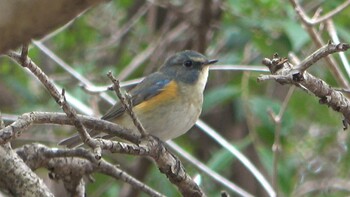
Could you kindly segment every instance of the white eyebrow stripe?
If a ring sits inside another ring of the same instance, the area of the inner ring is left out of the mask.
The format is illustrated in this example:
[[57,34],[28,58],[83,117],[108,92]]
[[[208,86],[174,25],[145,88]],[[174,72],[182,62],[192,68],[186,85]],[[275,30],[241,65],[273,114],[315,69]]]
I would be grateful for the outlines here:
[[205,59],[198,57],[191,57],[192,60],[197,62],[201,62]]

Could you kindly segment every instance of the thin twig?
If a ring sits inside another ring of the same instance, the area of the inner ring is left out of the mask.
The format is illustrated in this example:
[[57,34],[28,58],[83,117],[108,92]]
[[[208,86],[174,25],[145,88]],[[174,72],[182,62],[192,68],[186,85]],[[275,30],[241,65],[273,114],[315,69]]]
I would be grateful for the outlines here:
[[339,13],[350,5],[350,0],[347,0],[343,3],[331,11],[324,15],[319,17],[310,19],[307,15],[303,9],[300,5],[298,1],[299,0],[291,0],[291,2],[295,9],[297,13],[300,17],[302,19],[303,23],[309,26],[313,26],[317,24],[321,23],[331,18],[337,14],[339,14]]
[[21,54],[16,53],[11,51],[8,55],[10,57],[17,63],[30,70],[41,82],[46,88],[50,94],[56,102],[62,109],[67,115],[67,117],[71,118],[81,137],[83,142],[85,143],[95,150],[97,158],[101,158],[101,151],[97,141],[95,139],[91,138],[82,123],[78,120],[76,112],[67,102],[64,93],[65,93],[64,88],[61,94],[58,90],[48,77],[28,56],[23,56],[28,53],[28,47],[24,47]]
[[[16,118],[14,122],[4,128],[0,130],[0,144],[5,143],[19,135],[23,131],[29,127],[34,124],[51,124],[66,125],[70,125],[74,126],[74,121],[68,118],[64,113],[48,112],[32,112],[30,113],[26,113]],[[103,120],[89,116],[77,115],[77,118],[89,129],[101,131],[105,132],[110,135],[116,136],[120,138],[131,142],[135,144],[139,143],[139,136],[132,133],[128,130],[121,127],[120,126],[105,120]]]
[[[315,27],[308,25],[305,21],[305,15],[301,7],[298,3],[297,0],[290,0],[290,2],[293,6],[295,10],[295,11],[303,23],[304,24],[303,28],[304,27],[310,36],[313,42],[315,43],[316,47],[321,47],[325,45],[325,43],[322,38],[320,34],[316,31]],[[339,84],[343,87],[349,89],[350,87],[348,80],[346,80],[337,63],[333,57],[328,55],[325,59],[330,70],[332,74]]]
[[[304,87],[311,92],[316,96],[320,98],[320,104],[326,104],[334,110],[343,114],[344,118],[343,125],[344,123],[344,129],[346,129],[350,120],[350,102],[341,92],[337,91],[329,86],[326,82],[313,76],[305,71],[302,73],[297,70],[299,69],[293,69],[294,66],[283,58],[276,56],[272,59],[265,58],[263,62],[265,65],[269,67],[272,72],[272,75],[262,75],[258,77],[258,81],[268,80],[273,79],[282,84],[293,84]],[[333,47],[323,47],[318,51],[323,51],[321,54],[327,54],[330,52],[325,52],[323,50],[327,50],[334,51],[339,48],[345,50],[349,48],[348,44],[341,43]],[[303,65],[307,65],[307,61],[313,62],[317,61],[307,58],[303,61]],[[320,56],[314,56],[315,59]]]
[[336,44],[328,43],[328,44],[322,47],[306,58],[294,69],[302,73],[312,65],[314,64],[319,60],[333,53],[349,50],[350,46],[349,44],[342,43]]
[[337,88],[333,88],[337,91],[338,91],[348,94],[350,94],[350,89]]
[[148,135],[146,131],[141,123],[135,114],[132,109],[133,105],[130,97],[126,95],[128,95],[127,92],[125,97],[121,92],[121,89],[119,81],[113,76],[111,71],[109,71],[107,75],[110,79],[114,85],[113,88],[121,102],[123,106],[126,110],[132,119],[134,124],[140,133],[142,137],[144,137]]
[[274,143],[272,147],[272,150],[274,154],[273,161],[273,169],[272,184],[274,187],[275,191],[279,191],[278,188],[278,166],[279,156],[282,150],[281,144],[280,141],[280,135],[282,128],[282,122],[283,116],[287,108],[287,106],[292,95],[295,89],[295,86],[291,86],[283,102],[279,112],[277,115],[273,112],[271,108],[267,110],[269,111],[268,112],[273,121],[275,125],[275,134]]
[[[95,86],[94,85],[90,86],[86,85],[82,85],[83,90],[90,94],[98,94],[104,92],[108,91],[106,90],[111,90],[113,89],[113,85]],[[141,82],[144,78],[142,77],[140,78],[138,78],[131,80],[120,82],[120,86],[123,88],[132,86],[136,85]]]
[[[73,179],[77,179],[79,181],[83,176],[88,175],[95,172],[99,172],[130,184],[136,189],[138,189],[152,196],[162,197],[163,195],[131,176],[127,173],[116,166],[109,163],[103,159],[99,160],[96,160],[95,156],[88,150],[82,148],[74,149],[64,149],[50,148],[40,144],[30,144],[16,150],[16,151],[26,162],[28,166],[35,168],[44,167],[50,169],[61,179],[65,179],[65,176],[70,176],[74,175]],[[73,177],[69,177],[71,178],[64,180],[69,183]],[[65,158],[74,158],[69,160]],[[27,155],[31,155],[31,157],[27,157]],[[75,169],[74,171],[71,169]]]
[[[267,180],[257,168],[250,162],[248,158],[243,159],[240,157],[246,157],[238,150],[233,150],[237,148],[230,144],[225,142],[226,140],[222,141],[221,138],[217,139],[216,136],[213,136],[214,141],[215,140],[224,147],[228,150],[245,166],[260,183],[265,190],[269,195],[270,197],[275,196],[276,196],[276,192],[269,182]],[[250,109],[249,99],[249,82],[250,72],[244,72],[244,76],[242,79],[242,100],[244,101],[244,105],[243,106],[246,114],[247,120],[247,125],[249,132],[248,132],[251,139],[252,139],[254,148],[257,150],[259,146],[259,144],[261,144],[260,140],[257,135],[256,126],[256,121]],[[240,153],[237,156],[236,152]]]
[[21,61],[22,61],[24,65],[22,66],[26,67],[26,63],[29,63],[25,61],[27,61],[28,51],[29,44],[28,46],[28,44],[24,44],[22,47],[21,54]]

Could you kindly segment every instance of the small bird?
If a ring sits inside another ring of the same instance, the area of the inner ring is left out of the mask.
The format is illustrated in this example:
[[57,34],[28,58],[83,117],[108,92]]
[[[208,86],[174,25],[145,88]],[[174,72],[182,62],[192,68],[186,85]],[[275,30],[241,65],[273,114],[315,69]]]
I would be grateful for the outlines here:
[[[175,138],[187,132],[195,123],[199,117],[202,109],[203,99],[203,92],[206,85],[209,71],[209,65],[216,63],[218,59],[209,60],[203,55],[195,51],[187,50],[178,53],[167,59],[157,72],[155,72],[144,78],[145,79],[128,92],[131,98],[133,110],[148,134],[150,134],[164,141]],[[128,113],[121,103],[117,102],[101,119],[113,122],[126,128],[137,134],[139,133]],[[58,143],[70,147],[74,147],[82,143],[80,138],[77,134]],[[94,137],[101,133],[98,131],[90,131],[90,135]]]

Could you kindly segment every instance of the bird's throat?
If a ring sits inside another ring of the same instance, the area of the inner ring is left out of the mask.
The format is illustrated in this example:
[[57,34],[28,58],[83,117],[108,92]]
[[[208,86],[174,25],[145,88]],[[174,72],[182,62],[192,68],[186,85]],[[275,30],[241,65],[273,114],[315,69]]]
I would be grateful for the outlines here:
[[207,82],[209,71],[209,66],[205,66],[202,70],[200,74],[198,79],[197,83],[196,87],[197,86],[199,91],[203,92],[205,88]]

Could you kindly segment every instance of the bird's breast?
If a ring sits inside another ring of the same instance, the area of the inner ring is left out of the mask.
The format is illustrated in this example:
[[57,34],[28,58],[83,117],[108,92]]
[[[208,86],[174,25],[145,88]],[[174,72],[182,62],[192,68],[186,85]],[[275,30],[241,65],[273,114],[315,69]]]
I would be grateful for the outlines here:
[[[148,102],[155,102],[151,105],[144,104],[144,106],[138,105],[134,107],[134,111],[147,132],[159,138],[164,141],[175,138],[187,132],[196,122],[201,112],[203,100],[203,91],[198,90],[198,86],[185,84],[178,84],[173,91],[167,91],[167,93],[159,94],[159,98],[150,99]],[[122,125],[132,130],[137,133],[138,132],[134,126],[130,117],[125,114],[123,116],[118,122]],[[175,85],[170,87],[175,87]]]

